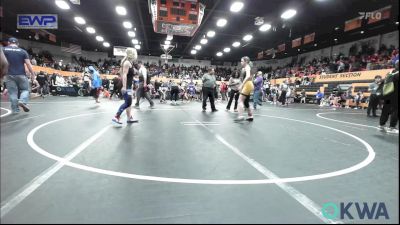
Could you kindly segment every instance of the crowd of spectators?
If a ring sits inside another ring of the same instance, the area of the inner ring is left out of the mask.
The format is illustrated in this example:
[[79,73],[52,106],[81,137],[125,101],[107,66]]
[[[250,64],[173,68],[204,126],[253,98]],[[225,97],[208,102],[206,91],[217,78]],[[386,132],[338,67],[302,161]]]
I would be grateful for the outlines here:
[[[340,54],[334,57],[325,57],[315,58],[306,63],[304,58],[300,58],[285,66],[273,69],[270,67],[260,67],[257,69],[264,73],[264,79],[285,78],[291,78],[290,81],[296,82],[297,85],[306,85],[311,84],[314,78],[318,75],[346,72],[392,68],[392,62],[395,57],[398,57],[399,49],[393,46],[387,47],[383,44],[378,51],[369,46],[363,46],[359,52],[355,47],[350,48],[349,55]],[[39,54],[34,54],[30,48],[28,52],[31,56],[31,60],[33,65],[48,67],[63,71],[82,72],[90,65],[96,66],[101,74],[119,75],[120,65],[120,60],[112,59],[101,59],[94,61],[81,57],[73,57],[72,63],[63,63],[62,60],[56,61],[49,52],[44,51]],[[201,78],[208,69],[208,66],[190,65],[192,66],[162,64],[160,60],[157,64],[148,62],[144,64],[149,70],[150,74],[154,76],[171,78],[185,80],[192,79],[196,80]],[[239,68],[220,67],[215,67],[215,73],[217,81],[228,80],[232,74],[236,72]]]
[[260,68],[261,71],[268,73],[270,78],[303,77],[310,77],[312,78],[318,75],[347,72],[370,70],[375,70],[391,68],[393,67],[393,58],[398,57],[399,49],[393,46],[387,47],[383,44],[377,52],[372,47],[368,46],[363,47],[360,52],[354,52],[355,47],[350,48],[348,57],[341,53],[333,58],[325,57],[315,58],[308,62],[304,62],[304,58],[300,58],[297,62],[293,62],[283,67],[277,67],[274,71],[271,67],[265,68]]

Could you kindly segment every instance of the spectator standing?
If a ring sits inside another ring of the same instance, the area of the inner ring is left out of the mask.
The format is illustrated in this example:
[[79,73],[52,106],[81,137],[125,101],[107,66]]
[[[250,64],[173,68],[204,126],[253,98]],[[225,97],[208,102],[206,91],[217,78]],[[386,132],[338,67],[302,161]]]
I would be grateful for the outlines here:
[[374,117],[378,117],[376,114],[377,107],[379,102],[379,98],[381,94],[382,93],[378,93],[378,89],[381,83],[382,79],[382,77],[378,75],[374,77],[376,78],[375,79],[374,82],[370,84],[368,90],[370,93],[369,102],[367,112],[367,116],[370,117],[371,115],[371,110],[372,112],[372,116]]
[[[6,85],[8,90],[9,98],[11,104],[11,108],[13,113],[18,113],[19,111],[18,105],[26,112],[29,112],[30,110],[28,106],[29,96],[29,82],[25,70],[25,64],[29,71],[31,76],[31,80],[35,80],[35,74],[32,68],[32,65],[29,59],[28,53],[24,50],[18,47],[19,41],[15,38],[8,38],[9,45],[3,49],[5,56],[9,64],[8,71],[6,77]],[[18,90],[21,90],[20,100],[18,100]]]
[[281,102],[281,104],[283,107],[286,103],[286,95],[289,88],[288,82],[287,78],[283,83],[281,83],[279,87],[280,91],[279,102]]
[[398,100],[399,95],[398,91],[399,79],[399,59],[395,63],[395,68],[393,72],[388,74],[385,80],[385,84],[383,87],[383,94],[384,104],[381,115],[379,128],[381,131],[385,131],[385,125],[388,120],[390,114],[390,125],[385,132],[398,134],[400,132],[396,128],[398,121],[398,104],[399,98]]
[[240,75],[238,71],[237,71],[233,73],[228,82],[228,85],[230,89],[229,95],[229,99],[228,104],[226,108],[227,111],[229,111],[232,103],[233,99],[235,99],[234,107],[234,111],[237,112],[238,103],[239,95],[239,87],[241,83],[240,79]]
[[220,86],[220,94],[221,92],[222,101],[225,101],[227,99],[227,95],[228,87],[225,81],[221,81]]
[[257,107],[257,105],[262,105],[261,100],[260,102],[262,91],[262,82],[263,84],[262,72],[260,71],[258,71],[256,77],[253,82],[254,84],[253,101],[253,107],[256,111]]

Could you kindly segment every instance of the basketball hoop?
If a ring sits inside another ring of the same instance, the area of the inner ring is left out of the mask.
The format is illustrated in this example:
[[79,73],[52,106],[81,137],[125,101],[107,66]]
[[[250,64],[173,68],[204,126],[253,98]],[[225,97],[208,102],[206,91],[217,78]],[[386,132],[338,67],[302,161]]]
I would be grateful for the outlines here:
[[165,63],[167,64],[168,63],[168,59],[173,59],[171,58],[173,57],[168,54],[174,49],[175,49],[176,46],[172,44],[166,45],[168,44],[162,44],[161,42],[160,46],[164,53],[164,54],[160,56],[162,58],[160,59],[165,59]]

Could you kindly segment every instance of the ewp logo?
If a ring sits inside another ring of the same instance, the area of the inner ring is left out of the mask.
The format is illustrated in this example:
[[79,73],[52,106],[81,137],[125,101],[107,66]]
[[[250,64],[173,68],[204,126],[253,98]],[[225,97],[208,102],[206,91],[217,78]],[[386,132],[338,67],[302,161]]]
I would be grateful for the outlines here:
[[[371,207],[366,203],[361,204],[355,201],[354,205],[356,209],[359,219],[364,219],[366,216],[366,219],[374,219],[376,220],[383,216],[385,219],[389,219],[389,217],[385,204],[381,202],[379,203],[374,202]],[[353,215],[356,213],[351,214],[351,207],[353,206],[353,202],[346,203],[340,203],[340,210],[338,205],[332,202],[328,202],[323,205],[321,210],[324,217],[328,219],[337,219],[339,215],[341,219],[346,219],[345,216],[350,220],[354,219]]]
[[58,18],[56,14],[20,14],[18,15],[17,24],[17,28],[20,29],[58,29]]

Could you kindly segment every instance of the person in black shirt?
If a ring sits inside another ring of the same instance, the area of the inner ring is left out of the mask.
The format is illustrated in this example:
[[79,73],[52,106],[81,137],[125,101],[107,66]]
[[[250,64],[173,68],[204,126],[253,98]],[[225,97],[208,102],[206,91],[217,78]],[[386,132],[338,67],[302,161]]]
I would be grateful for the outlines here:
[[[399,98],[398,100],[399,95],[398,91],[399,79],[399,62],[398,59],[395,63],[395,70],[391,73],[386,76],[390,76],[391,80],[393,83],[394,87],[394,91],[391,93],[385,96],[383,96],[384,101],[384,105],[382,111],[380,119],[380,126],[378,127],[381,131],[385,131],[385,127],[384,127],[389,118],[389,113],[390,115],[390,124],[389,128],[386,129],[386,132],[391,133],[398,134],[399,132],[397,128],[396,130],[396,126],[398,122],[398,104]],[[385,78],[385,83],[388,82],[388,78]]]
[[161,82],[158,82],[158,80],[155,80],[154,86],[156,93],[158,93],[160,96],[160,103],[161,101],[161,96],[162,94],[160,89],[161,85]]
[[120,121],[120,117],[124,110],[126,110],[127,118],[127,123],[133,123],[138,122],[138,120],[134,120],[131,114],[132,97],[133,91],[132,89],[134,73],[133,65],[133,61],[137,60],[137,53],[136,49],[132,48],[127,48],[125,58],[122,60],[121,65],[121,69],[122,87],[121,91],[125,101],[124,102],[120,107],[118,111],[112,121],[117,124],[122,124]]
[[102,84],[103,88],[109,90],[110,83],[108,79],[104,76],[102,80]]
[[[28,54],[26,51],[18,47],[19,41],[15,38],[8,38],[9,45],[3,49],[4,54],[7,60],[9,65],[8,70],[6,77],[6,83],[9,95],[9,99],[11,103],[11,108],[13,113],[18,113],[19,111],[18,106],[22,108],[25,112],[29,112],[30,110],[28,106],[29,96],[29,82],[25,70],[25,65],[29,71],[31,76],[31,80],[35,80],[35,74],[32,67]],[[19,90],[21,93],[18,99],[18,94]]]
[[39,93],[40,95],[40,96],[44,98],[44,94],[45,95],[47,94],[48,86],[47,79],[48,79],[46,74],[42,71],[39,71],[41,72],[37,75],[36,80],[38,81],[39,85],[38,95]]

